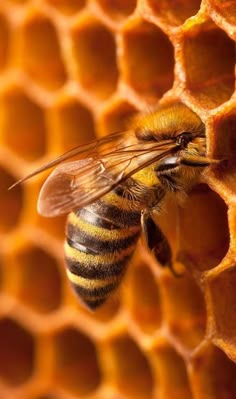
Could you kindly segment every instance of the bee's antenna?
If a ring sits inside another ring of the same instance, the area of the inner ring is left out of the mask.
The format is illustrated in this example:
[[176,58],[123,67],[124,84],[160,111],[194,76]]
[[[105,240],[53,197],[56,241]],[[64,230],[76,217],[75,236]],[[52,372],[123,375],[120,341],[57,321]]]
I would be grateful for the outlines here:
[[12,189],[26,180],[31,176],[26,176],[28,177],[25,177],[21,179],[20,179],[14,183],[9,187],[8,186],[8,190],[11,190]]

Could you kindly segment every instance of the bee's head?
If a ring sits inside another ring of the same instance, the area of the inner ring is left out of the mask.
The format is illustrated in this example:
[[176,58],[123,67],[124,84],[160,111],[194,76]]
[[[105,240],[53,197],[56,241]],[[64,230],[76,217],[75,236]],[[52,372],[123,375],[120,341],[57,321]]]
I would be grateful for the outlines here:
[[205,133],[203,132],[185,132],[185,131],[178,134],[175,139],[176,145],[176,151],[179,155],[183,157],[188,156],[205,156],[206,154],[206,140]]
[[187,153],[204,156],[206,150],[205,131],[205,127],[198,115],[182,103],[173,104],[159,107],[156,112],[143,116],[137,120],[134,127],[135,129],[137,138],[146,142],[161,142],[165,141],[169,142],[176,143],[176,152]]

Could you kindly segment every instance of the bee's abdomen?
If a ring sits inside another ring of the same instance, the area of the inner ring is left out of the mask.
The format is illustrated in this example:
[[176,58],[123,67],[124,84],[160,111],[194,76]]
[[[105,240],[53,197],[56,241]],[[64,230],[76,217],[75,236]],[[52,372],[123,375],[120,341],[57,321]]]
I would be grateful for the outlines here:
[[67,273],[70,281],[74,289],[79,296],[86,304],[89,308],[94,309],[103,303],[114,289],[117,288],[124,273],[128,262],[135,248],[140,232],[140,213],[135,211],[123,210],[115,206],[98,201],[96,203],[81,210],[76,213],[71,213],[68,218],[67,229],[67,240],[65,244],[65,252],[67,267]]

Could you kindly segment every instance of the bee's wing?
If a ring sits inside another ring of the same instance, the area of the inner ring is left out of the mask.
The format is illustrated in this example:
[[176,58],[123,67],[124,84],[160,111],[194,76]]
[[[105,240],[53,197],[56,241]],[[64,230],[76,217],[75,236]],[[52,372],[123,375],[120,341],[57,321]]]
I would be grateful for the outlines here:
[[124,147],[114,146],[114,151],[104,151],[103,157],[100,155],[94,158],[88,158],[59,165],[49,176],[45,182],[41,190],[38,201],[38,209],[39,213],[45,216],[56,216],[67,213],[73,210],[81,208],[93,202],[108,192],[120,183],[139,170],[159,159],[163,158],[172,152],[176,145],[173,141],[167,141],[156,143],[138,143],[135,137],[135,144],[128,144]]
[[100,159],[87,158],[89,159],[80,160],[60,165],[51,173],[45,182],[40,192],[38,203],[38,212],[45,216],[56,216],[61,214],[68,213],[72,210],[80,208],[94,201],[112,189],[121,179],[121,175],[129,161],[127,159],[124,163],[120,164],[120,168],[113,168],[112,172],[109,172],[110,167],[106,167],[104,161]]
[[76,157],[80,157],[83,159],[90,157],[96,157],[99,151],[103,152],[105,150],[102,148],[106,146],[107,151],[109,148],[109,144],[111,143],[114,150],[114,145],[117,145],[117,149],[121,143],[123,139],[130,131],[117,132],[111,135],[104,137],[100,139],[96,139],[88,143],[89,144],[80,145],[70,150],[49,162],[43,165],[39,168],[35,170],[31,173],[21,179],[17,181],[9,187],[9,190],[21,183],[59,164],[69,159]]
[[[38,201],[38,210],[40,214],[50,217],[57,216],[85,206],[107,193],[117,185],[139,170],[156,161],[163,158],[172,152],[176,145],[173,140],[166,140],[159,142],[148,142],[146,143],[138,141],[134,131],[130,131],[120,132],[92,142],[86,145],[80,146],[60,156],[19,181],[16,184],[36,175],[50,168],[59,164],[53,171],[46,180],[41,189]],[[60,163],[78,155],[80,159],[72,162]]]

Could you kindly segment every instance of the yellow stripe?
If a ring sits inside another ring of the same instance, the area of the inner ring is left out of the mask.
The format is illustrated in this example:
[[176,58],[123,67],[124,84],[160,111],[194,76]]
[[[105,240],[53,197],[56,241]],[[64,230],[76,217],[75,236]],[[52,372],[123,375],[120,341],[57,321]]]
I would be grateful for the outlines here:
[[155,164],[142,169],[131,177],[138,183],[142,184],[148,188],[152,188],[154,186],[161,185],[159,180],[154,170]]
[[98,288],[102,288],[107,285],[110,284],[117,282],[118,280],[117,276],[106,278],[108,279],[88,279],[74,274],[67,269],[66,271],[68,277],[71,282],[86,289],[92,290],[93,289]]
[[[132,176],[132,179],[139,184],[139,183],[147,188],[151,188],[150,189],[154,186],[161,185],[161,184],[156,174],[154,169],[156,165],[152,163],[152,165],[142,169]],[[133,209],[138,210],[142,210],[143,204],[139,204],[138,201],[132,201],[117,195],[114,191],[111,191],[102,198],[102,200],[107,202],[112,205],[114,205],[123,210],[127,210],[128,211]]]
[[139,208],[139,204],[137,201],[129,200],[118,195],[113,191],[110,192],[102,197],[102,201],[107,203],[108,205],[112,205],[122,210],[129,211],[135,210],[142,210],[141,206],[140,204],[140,209]]
[[89,223],[83,220],[78,216],[76,216],[73,212],[69,214],[68,219],[68,223],[70,223],[74,226],[77,227],[82,230],[86,233],[105,241],[106,240],[110,240],[114,241],[118,239],[125,238],[132,236],[132,235],[140,230],[140,226],[135,226],[123,229],[109,230],[102,227],[96,226]]
[[79,250],[69,246],[67,242],[66,241],[64,246],[65,254],[65,255],[72,260],[76,262],[80,262],[84,263],[86,268],[86,264],[95,266],[94,265],[103,263],[106,264],[112,264],[113,263],[121,260],[132,253],[136,245],[136,243],[125,249],[120,251],[115,251],[115,252],[103,255],[103,254],[96,255],[92,255],[87,253],[80,252]]

